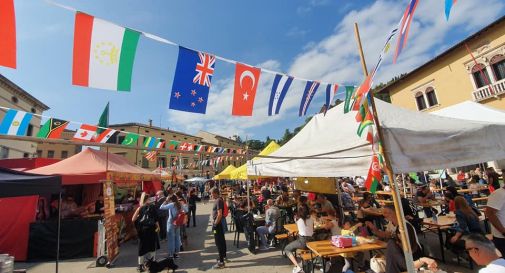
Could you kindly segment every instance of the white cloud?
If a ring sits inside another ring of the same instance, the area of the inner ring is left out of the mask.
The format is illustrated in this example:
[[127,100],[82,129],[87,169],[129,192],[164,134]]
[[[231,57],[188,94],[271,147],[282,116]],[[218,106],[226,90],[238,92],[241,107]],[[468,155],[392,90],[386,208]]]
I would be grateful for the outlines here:
[[[396,1],[377,1],[361,10],[349,12],[335,28],[334,32],[323,40],[310,43],[301,49],[301,53],[293,59],[287,72],[296,77],[345,84],[358,84],[363,78],[354,32],[354,22],[358,22],[369,71],[374,66],[387,35],[398,22],[406,6],[406,0],[401,4]],[[441,47],[450,46],[447,39],[451,32],[461,27],[465,33],[471,34],[488,24],[503,13],[504,5],[500,0],[488,0],[484,6],[477,1],[459,1],[453,8],[449,22],[445,20],[443,5],[439,0],[427,0],[420,2],[411,26],[408,43],[394,66],[391,62],[391,56],[384,62],[375,82],[385,82],[396,75],[408,72],[432,58],[441,51]],[[280,115],[273,117],[267,117],[268,103],[273,75],[262,73],[252,117],[231,117],[233,89],[233,77],[213,84],[206,116],[174,111],[169,111],[169,122],[178,128],[183,127],[185,131],[192,132],[202,129],[228,136],[254,132],[254,128],[274,122],[296,113],[305,82],[295,81],[284,101]],[[281,66],[278,61],[270,60],[258,65],[278,72]],[[320,90],[316,96],[323,96],[324,92]],[[470,17],[473,13],[479,15]]]

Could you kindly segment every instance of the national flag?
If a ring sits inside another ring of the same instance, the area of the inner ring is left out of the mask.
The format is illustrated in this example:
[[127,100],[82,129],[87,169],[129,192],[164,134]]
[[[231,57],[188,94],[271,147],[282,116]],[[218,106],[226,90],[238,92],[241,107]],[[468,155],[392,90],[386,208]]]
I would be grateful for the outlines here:
[[339,85],[337,84],[328,84],[326,88],[326,110],[325,108],[324,114],[326,114],[326,112],[329,108],[330,109],[332,102],[333,104],[333,99],[339,87]]
[[[149,151],[151,152],[146,153],[145,158],[149,161],[154,161],[159,153],[159,151]],[[160,149],[164,147],[165,145],[165,141],[163,140],[161,140],[157,143],[156,148],[159,149]]]
[[183,151],[187,151],[189,145],[190,144],[186,142],[182,142],[184,143],[178,147],[179,149],[179,150]]
[[450,12],[451,10],[453,5],[456,4],[457,0],[445,0],[445,12],[446,20],[450,19],[449,18]]
[[285,96],[288,91],[291,84],[294,78],[286,75],[276,74],[272,87],[269,103],[268,114],[270,116],[278,114]]
[[354,94],[355,98],[352,110],[356,111],[360,109],[361,105],[366,101],[372,84],[372,80],[371,75],[370,73],[365,79],[364,81],[358,88]]
[[369,170],[366,181],[365,182],[365,186],[367,190],[373,193],[375,193],[378,185],[382,179],[380,163],[376,154],[375,153],[372,157],[372,161]]
[[307,81],[303,95],[301,101],[299,109],[299,116],[305,116],[309,106],[320,84],[319,82],[315,81]]
[[122,27],[81,12],[77,12],[75,17],[73,59],[72,82],[74,85],[104,89],[122,91],[130,91],[133,65],[140,33],[136,31]]
[[179,47],[179,52],[175,76],[173,82],[171,97],[169,107],[171,109],[182,111],[205,114],[212,76],[214,72],[214,68],[216,57],[207,53],[197,52],[183,47]]
[[69,123],[68,121],[52,118],[50,118],[40,129],[36,136],[39,138],[43,138],[56,139],[60,138],[60,137],[62,133]]
[[213,149],[213,147],[212,146],[208,146],[207,151],[207,153],[211,153]]
[[121,144],[121,145],[130,146],[137,146],[137,142],[138,142],[139,135],[134,133],[127,133],[127,134]]
[[344,105],[344,113],[348,113],[351,109],[351,99],[353,95],[355,88],[354,86],[345,86],[345,91],[346,93]]
[[144,138],[143,147],[150,149],[154,148],[159,142],[160,140],[158,138],[152,137],[146,137]]
[[0,0],[0,65],[5,67],[16,68],[16,24],[15,15],[14,0]]
[[368,111],[363,121],[361,121],[358,127],[357,134],[357,135],[361,137],[364,130],[366,128],[369,126],[373,125],[373,116],[371,112],[369,111]]
[[101,115],[99,119],[97,133],[98,135],[102,133],[109,125],[109,102],[108,102]]
[[23,111],[19,111],[14,109],[9,109],[5,114],[4,118],[0,124],[0,134],[9,135],[26,136],[28,127],[32,118],[32,114]]
[[397,26],[393,28],[388,36],[381,52],[379,56],[379,59],[376,64],[374,68],[371,73],[372,75],[372,79],[374,78],[383,61],[387,55],[391,47],[391,43],[398,32],[398,24]]
[[172,151],[177,150],[179,146],[180,142],[179,141],[171,140],[170,140],[168,145],[168,149]]
[[[111,141],[116,139],[117,135],[119,134],[119,131],[113,129],[107,128],[104,131],[97,135],[93,141],[93,142],[102,143],[111,143]],[[116,137],[114,137],[115,135]]]
[[76,132],[73,138],[74,141],[90,141],[96,136],[97,126],[85,124],[82,124],[78,130]]
[[404,13],[401,20],[400,26],[399,28],[400,34],[398,38],[396,49],[393,60],[393,63],[396,63],[396,61],[402,50],[406,45],[411,22],[413,18],[415,10],[416,10],[419,0],[411,0]]
[[203,145],[197,145],[195,149],[195,151],[200,152],[206,151],[205,150],[205,146]]
[[237,116],[252,116],[253,107],[257,88],[260,77],[261,69],[253,67],[240,63],[236,63],[235,75],[234,90],[232,113],[232,115]]
[[195,144],[189,143],[187,143],[187,146],[186,151],[194,151],[194,148]]

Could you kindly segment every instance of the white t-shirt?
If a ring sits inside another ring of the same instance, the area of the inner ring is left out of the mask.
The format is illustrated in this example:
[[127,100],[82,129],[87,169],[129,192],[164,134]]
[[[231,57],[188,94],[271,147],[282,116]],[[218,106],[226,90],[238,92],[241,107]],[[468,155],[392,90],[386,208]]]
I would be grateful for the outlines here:
[[501,258],[500,258],[496,260],[495,260],[485,267],[480,270],[479,273],[492,273],[505,272],[505,259]]
[[296,223],[298,228],[298,232],[300,236],[312,236],[313,234],[314,226],[314,222],[312,218],[310,217],[304,221],[303,219],[298,219]]
[[[494,191],[489,197],[487,202],[487,206],[491,208],[495,209],[498,211],[496,213],[497,217],[502,224],[503,225],[505,225],[505,190],[503,187]],[[501,232],[499,232],[491,223],[491,230],[494,237],[501,238],[505,238]]]

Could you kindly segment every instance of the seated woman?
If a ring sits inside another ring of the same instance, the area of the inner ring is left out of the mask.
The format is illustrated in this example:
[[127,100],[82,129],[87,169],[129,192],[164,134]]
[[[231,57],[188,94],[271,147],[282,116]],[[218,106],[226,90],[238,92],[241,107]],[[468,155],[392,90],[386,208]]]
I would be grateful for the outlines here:
[[287,245],[284,250],[288,257],[295,267],[293,269],[293,273],[303,273],[303,269],[299,266],[297,261],[293,253],[298,249],[306,249],[306,243],[312,241],[312,236],[314,232],[314,222],[310,215],[309,209],[307,205],[299,205],[297,212],[297,218],[296,222],[298,229],[298,238]]
[[456,218],[458,225],[456,229],[456,233],[451,237],[449,241],[448,246],[451,250],[458,253],[464,251],[465,242],[461,239],[463,235],[467,235],[471,233],[477,233],[484,234],[480,226],[479,220],[478,216],[469,205],[464,197],[458,195],[454,200],[455,206],[455,210]]

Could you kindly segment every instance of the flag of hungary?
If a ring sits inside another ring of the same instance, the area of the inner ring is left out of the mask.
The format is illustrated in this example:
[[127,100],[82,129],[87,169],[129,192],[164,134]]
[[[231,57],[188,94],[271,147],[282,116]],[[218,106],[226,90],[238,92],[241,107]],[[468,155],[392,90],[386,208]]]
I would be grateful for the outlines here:
[[73,53],[73,68],[72,83],[76,85],[104,89],[123,91],[130,91],[132,71],[135,55],[140,33],[135,31],[118,26],[111,23],[77,11],[75,19],[74,46]]

